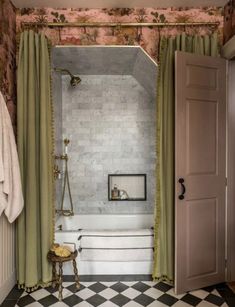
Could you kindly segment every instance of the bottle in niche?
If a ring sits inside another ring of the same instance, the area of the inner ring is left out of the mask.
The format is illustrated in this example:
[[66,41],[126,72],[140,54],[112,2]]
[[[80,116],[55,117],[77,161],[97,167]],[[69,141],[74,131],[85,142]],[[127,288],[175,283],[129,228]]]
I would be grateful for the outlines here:
[[112,198],[113,199],[119,199],[119,191],[116,184],[114,184],[114,188],[112,190],[112,194],[111,192]]

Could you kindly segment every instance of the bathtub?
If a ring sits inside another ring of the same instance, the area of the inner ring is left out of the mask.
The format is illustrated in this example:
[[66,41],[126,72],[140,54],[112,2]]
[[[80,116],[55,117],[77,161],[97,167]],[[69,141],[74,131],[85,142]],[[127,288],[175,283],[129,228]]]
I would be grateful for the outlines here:
[[117,215],[81,215],[76,215],[69,217],[59,216],[56,221],[56,231],[59,225],[62,225],[62,231],[76,231],[80,229],[91,229],[89,230],[96,229],[144,229],[153,227],[154,223],[154,219],[153,214],[143,214],[127,215],[123,214]]
[[[85,214],[69,217],[59,216],[56,221],[55,241],[61,244],[66,242],[75,244],[77,249],[80,251],[77,260],[80,275],[149,275],[152,273],[153,255],[153,232],[154,218],[152,214],[120,215],[83,215]],[[73,274],[72,266],[69,262],[64,265],[64,274],[69,275]]]

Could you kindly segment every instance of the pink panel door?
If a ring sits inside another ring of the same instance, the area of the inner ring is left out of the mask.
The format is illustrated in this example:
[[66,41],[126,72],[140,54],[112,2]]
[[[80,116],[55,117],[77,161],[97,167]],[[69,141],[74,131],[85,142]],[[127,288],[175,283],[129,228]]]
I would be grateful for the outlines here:
[[205,56],[200,56],[182,52],[176,52],[176,100],[175,163],[175,266],[175,287],[177,294],[225,281],[225,219],[226,159],[226,60]]

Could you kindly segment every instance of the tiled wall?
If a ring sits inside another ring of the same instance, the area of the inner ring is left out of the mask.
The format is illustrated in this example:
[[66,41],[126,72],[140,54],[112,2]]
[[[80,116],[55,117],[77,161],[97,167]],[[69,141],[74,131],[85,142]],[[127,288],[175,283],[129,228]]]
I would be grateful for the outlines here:
[[[129,75],[81,75],[82,83],[76,88],[70,88],[68,76],[63,76],[62,80],[63,130],[63,138],[67,137],[72,141],[69,150],[69,166],[72,194],[76,213],[153,213],[155,190],[155,143],[156,137],[155,132],[156,128],[155,121],[155,99],[137,82],[135,78]],[[108,193],[107,178],[109,173],[147,173],[147,202],[108,202]]]

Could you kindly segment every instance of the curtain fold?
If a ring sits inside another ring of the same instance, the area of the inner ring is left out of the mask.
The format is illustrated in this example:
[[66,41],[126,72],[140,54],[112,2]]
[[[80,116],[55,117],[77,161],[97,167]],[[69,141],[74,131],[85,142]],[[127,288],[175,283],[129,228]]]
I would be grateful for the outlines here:
[[164,280],[170,282],[174,282],[174,191],[174,129],[175,125],[174,121],[175,111],[174,113],[175,105],[175,78],[174,74],[175,66],[175,51],[180,51],[189,52],[202,55],[219,56],[217,34],[201,36],[197,35],[193,36],[189,36],[184,33],[175,37],[162,37],[160,43],[160,60],[157,90],[158,95],[157,100],[157,152],[156,175],[157,180],[156,193],[155,216],[154,239],[154,257],[153,278],[156,280]]
[[54,206],[53,201],[54,195],[53,172],[53,144],[52,111],[50,81],[50,61],[48,47],[48,42],[44,34],[38,34],[31,31],[25,31],[21,34],[17,78],[17,139],[23,192],[25,204],[24,209],[17,222],[17,277],[18,285],[31,291],[40,285],[45,287],[51,280],[51,268],[47,260],[47,253],[53,241],[53,212]]

